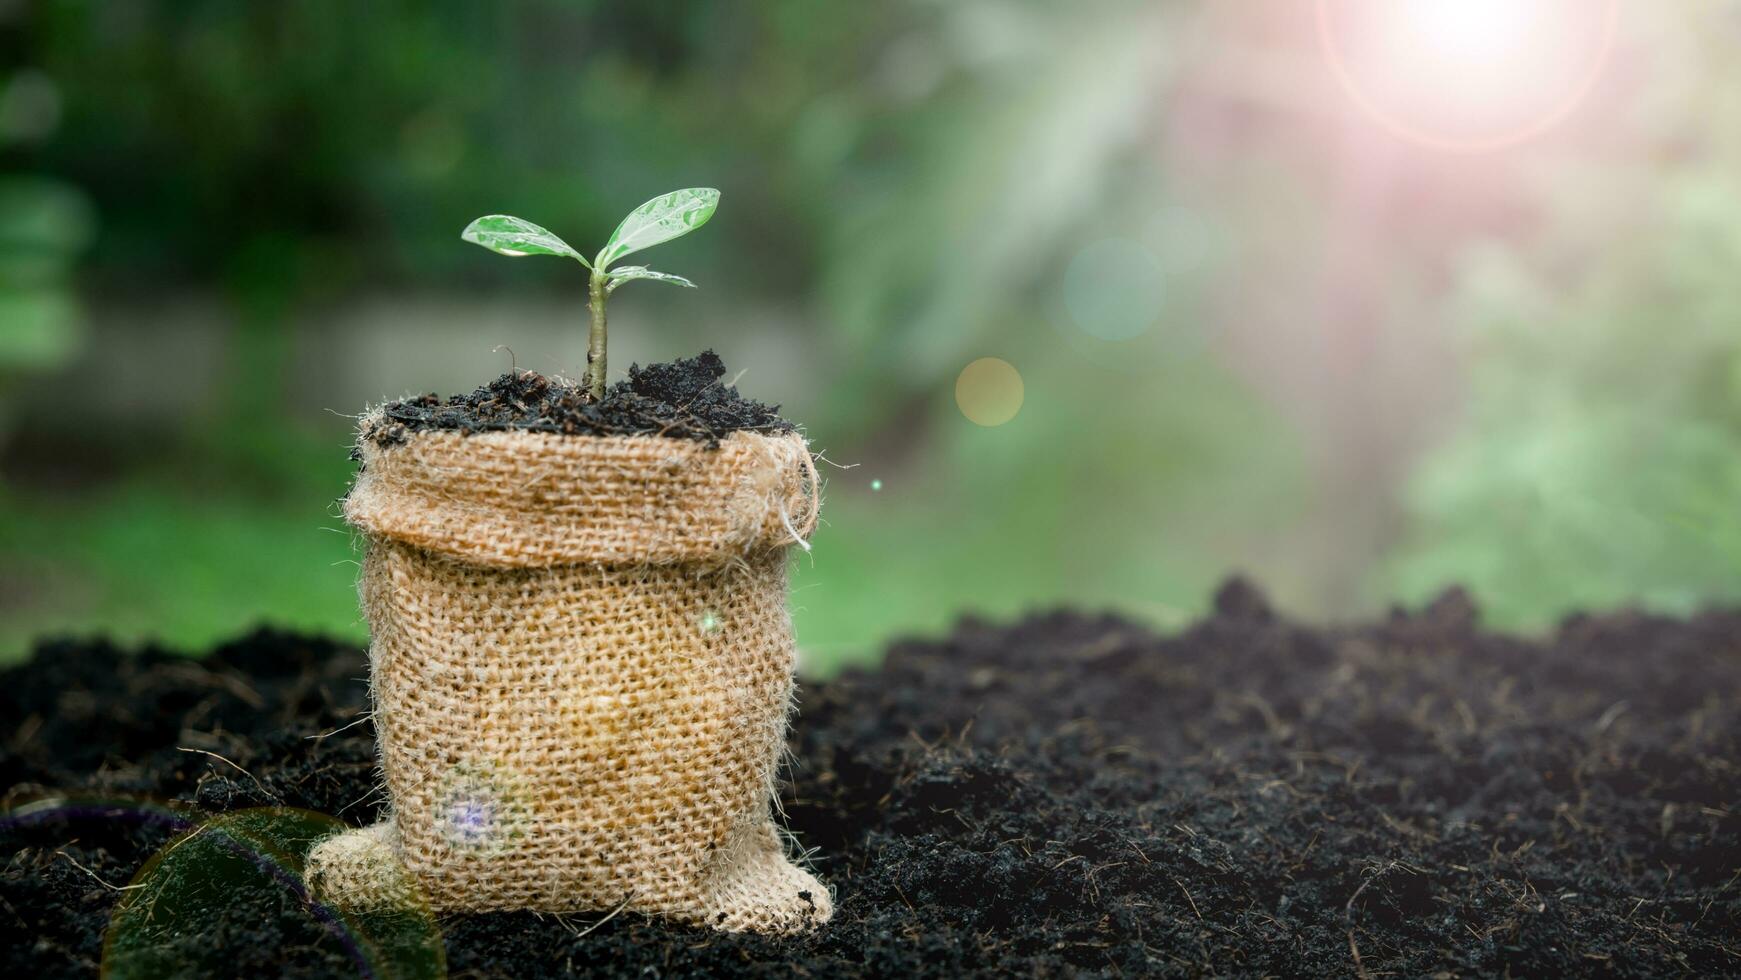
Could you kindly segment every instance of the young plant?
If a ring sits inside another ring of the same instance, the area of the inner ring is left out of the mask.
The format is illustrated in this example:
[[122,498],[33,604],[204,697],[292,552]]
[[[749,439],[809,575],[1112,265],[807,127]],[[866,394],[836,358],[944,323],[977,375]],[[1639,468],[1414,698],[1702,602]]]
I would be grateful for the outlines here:
[[557,236],[536,224],[509,215],[491,215],[474,220],[462,233],[462,239],[508,256],[549,255],[570,257],[590,269],[589,302],[590,323],[585,384],[593,400],[603,399],[606,380],[606,299],[622,283],[636,279],[649,279],[694,288],[694,284],[685,278],[638,266],[611,267],[619,258],[684,235],[709,221],[717,208],[720,191],[710,188],[688,188],[659,196],[639,206],[623,220],[591,261]]

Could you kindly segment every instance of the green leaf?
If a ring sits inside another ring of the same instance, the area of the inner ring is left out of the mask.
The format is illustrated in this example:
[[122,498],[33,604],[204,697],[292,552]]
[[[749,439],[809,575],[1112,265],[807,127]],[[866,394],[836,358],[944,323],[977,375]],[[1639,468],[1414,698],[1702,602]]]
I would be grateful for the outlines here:
[[591,263],[562,239],[542,227],[519,218],[507,215],[491,215],[476,219],[462,231],[462,239],[505,255],[515,256],[532,255],[549,255],[570,257],[591,268]]
[[720,191],[710,188],[689,188],[672,192],[650,200],[636,209],[618,226],[596,258],[597,267],[602,270],[621,257],[684,235],[706,223],[717,209]]
[[607,291],[614,291],[622,282],[639,279],[667,282],[690,288],[696,288],[693,282],[683,277],[656,271],[643,266],[624,266],[609,272],[610,281]]

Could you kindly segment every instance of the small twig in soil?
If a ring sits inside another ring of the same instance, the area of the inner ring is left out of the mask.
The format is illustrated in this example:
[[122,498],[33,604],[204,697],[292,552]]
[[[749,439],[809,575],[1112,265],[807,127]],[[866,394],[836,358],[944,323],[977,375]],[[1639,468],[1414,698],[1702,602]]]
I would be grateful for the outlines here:
[[17,908],[9,901],[4,896],[0,896],[0,905],[4,905],[21,927],[24,927],[25,932],[20,935],[27,934],[34,928],[30,923],[26,921]]
[[1355,937],[1354,918],[1354,905],[1367,888],[1374,882],[1396,867],[1399,862],[1393,861],[1378,870],[1363,881],[1350,897],[1345,906],[1344,913],[1345,921],[1348,926],[1347,933],[1349,945],[1357,976],[1365,980],[1369,975],[1364,966]]
[[64,858],[76,868],[88,875],[106,888],[117,892],[121,892],[143,888],[145,884],[135,884],[123,886],[116,886],[104,879],[94,871],[81,863],[64,849],[57,849],[54,853]]
[[14,733],[10,744],[15,750],[27,744],[41,728],[45,719],[41,713],[33,712],[23,721]]
[[1624,699],[1616,702],[1603,712],[1594,726],[1594,732],[1599,735],[1605,733],[1621,715],[1630,708],[1630,702]]
[[562,924],[570,929],[571,933],[575,939],[582,938],[596,930],[624,910],[634,897],[632,891],[625,895],[624,899],[616,906],[609,911],[606,915],[583,930],[575,931],[564,920]]
[[275,800],[279,800],[278,796],[270,790],[253,774],[231,760],[217,753],[202,749],[178,746],[177,750],[182,752],[202,754],[219,760],[231,766],[249,777],[263,793]]
[[1204,918],[1190,893],[1181,879],[1174,877],[1174,880],[1185,896],[1193,911],[1199,920],[1203,922]]
[[354,721],[339,728],[305,737],[305,739],[323,741],[327,738],[355,727],[369,720],[372,716],[372,712],[364,712]]
[[1126,842],[1139,857],[1145,865],[1151,865],[1153,863],[1141,849],[1135,841],[1126,840]]
[[1349,928],[1347,934],[1351,955],[1354,963],[1356,974],[1362,980],[1366,980],[1369,976],[1363,965],[1353,928]]
[[166,672],[181,680],[204,687],[221,689],[230,693],[250,707],[257,709],[264,707],[265,699],[245,682],[234,676],[209,669],[197,663],[190,662],[167,668]]
[[916,917],[917,914],[916,910],[910,901],[898,885],[892,883],[895,891],[902,901]]

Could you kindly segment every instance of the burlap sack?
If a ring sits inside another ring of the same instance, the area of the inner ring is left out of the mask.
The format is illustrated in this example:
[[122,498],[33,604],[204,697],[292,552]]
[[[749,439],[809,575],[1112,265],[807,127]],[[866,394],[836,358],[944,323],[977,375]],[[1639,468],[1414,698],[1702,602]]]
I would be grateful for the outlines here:
[[391,813],[385,822],[324,841],[308,857],[309,883],[317,897],[349,907],[376,907],[423,898],[435,911],[529,909],[552,912],[626,908],[733,931],[796,932],[827,920],[833,908],[828,888],[792,862],[770,812],[793,690],[794,650],[786,601],[786,551],[814,527],[817,505],[816,474],[802,437],[735,433],[716,447],[670,438],[569,436],[526,432],[424,432],[386,449],[373,444],[365,421],[360,475],[344,506],[347,519],[367,537],[360,592],[369,626],[373,717]]

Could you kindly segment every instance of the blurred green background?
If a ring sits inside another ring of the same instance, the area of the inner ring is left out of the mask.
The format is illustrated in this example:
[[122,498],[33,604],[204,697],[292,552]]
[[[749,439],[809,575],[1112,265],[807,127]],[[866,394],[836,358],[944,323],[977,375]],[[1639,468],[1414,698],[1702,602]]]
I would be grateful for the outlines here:
[[[635,203],[681,185],[721,187],[721,212],[703,232],[661,249],[656,265],[698,281],[698,292],[637,285],[613,301],[612,365],[719,350],[750,396],[782,404],[828,458],[826,524],[796,568],[793,608],[811,669],[870,658],[891,634],[939,629],[964,610],[1000,615],[1063,602],[1121,609],[1165,626],[1196,614],[1225,573],[1247,571],[1291,611],[1319,619],[1359,616],[1464,583],[1497,625],[1537,629],[1573,608],[1633,604],[1679,611],[1741,595],[1741,4],[1518,0],[1423,7],[1421,1],[809,0],[238,2],[234,0],[3,0],[0,22],[0,659],[47,632],[107,633],[197,648],[261,621],[361,638],[353,591],[355,544],[338,517],[351,419],[366,404],[414,392],[464,392],[517,364],[575,376],[583,360],[584,276],[567,262],[504,260],[459,242],[458,230],[481,213],[517,213],[593,248]],[[1009,423],[987,428],[965,418],[955,381],[967,363],[989,355],[1019,370],[1025,401]]]

